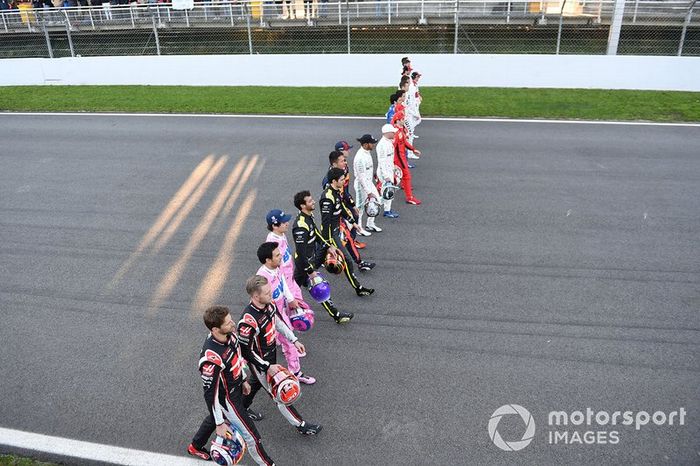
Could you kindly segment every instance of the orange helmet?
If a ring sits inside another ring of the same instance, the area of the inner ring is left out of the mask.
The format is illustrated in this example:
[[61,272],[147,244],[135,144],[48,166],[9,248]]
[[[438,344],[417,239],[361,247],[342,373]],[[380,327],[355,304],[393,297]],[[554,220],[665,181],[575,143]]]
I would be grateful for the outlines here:
[[326,269],[329,273],[336,274],[341,274],[345,266],[344,261],[342,254],[337,254],[333,253],[329,250],[327,253],[324,265]]
[[267,376],[267,380],[273,397],[276,401],[288,406],[295,402],[300,397],[301,393],[300,385],[297,378],[287,369],[283,367],[273,376]]

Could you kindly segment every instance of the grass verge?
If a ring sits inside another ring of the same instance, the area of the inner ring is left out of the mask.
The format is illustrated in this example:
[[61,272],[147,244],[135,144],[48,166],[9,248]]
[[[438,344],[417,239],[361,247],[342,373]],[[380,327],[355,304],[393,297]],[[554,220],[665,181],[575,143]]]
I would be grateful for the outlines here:
[[26,458],[22,458],[10,455],[0,455],[0,466],[57,466],[52,463],[40,462],[32,459]]
[[[343,115],[378,116],[384,114],[388,106],[388,97],[393,90],[389,88],[344,88],[230,87],[138,86],[20,86],[0,88],[0,111],[48,111],[52,112],[83,111],[175,113]],[[425,101],[420,109],[424,116],[539,118],[551,119],[682,121],[687,122],[700,121],[700,93],[684,92],[597,90],[426,87],[422,92]]]

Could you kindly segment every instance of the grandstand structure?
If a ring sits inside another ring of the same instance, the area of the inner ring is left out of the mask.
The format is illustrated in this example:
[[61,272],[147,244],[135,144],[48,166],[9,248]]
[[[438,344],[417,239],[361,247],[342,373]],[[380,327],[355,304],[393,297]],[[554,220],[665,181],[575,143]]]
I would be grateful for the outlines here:
[[[624,4],[610,0],[589,1],[581,0],[540,1],[510,0],[407,0],[306,2],[302,0],[268,2],[241,0],[216,2],[134,3],[123,5],[104,4],[77,7],[36,9],[25,3],[18,10],[0,10],[0,58],[137,55],[326,53],[356,53],[601,54],[610,53],[610,36],[616,32],[616,54],[687,56],[700,56],[700,14],[694,0],[674,1],[627,0]],[[614,31],[616,12],[619,19],[618,31]]]

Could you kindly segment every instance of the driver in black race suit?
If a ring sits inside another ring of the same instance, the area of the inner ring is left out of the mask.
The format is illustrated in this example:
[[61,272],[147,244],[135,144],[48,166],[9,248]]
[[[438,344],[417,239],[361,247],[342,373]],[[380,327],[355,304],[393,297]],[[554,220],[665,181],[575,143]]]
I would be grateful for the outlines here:
[[[309,288],[310,280],[318,275],[316,270],[321,266],[328,250],[335,252],[336,248],[322,238],[314,219],[313,212],[315,208],[315,201],[309,191],[300,191],[294,195],[294,205],[299,211],[292,227],[292,234],[295,244],[294,263],[294,281],[302,288]],[[355,314],[338,310],[332,300],[331,298],[320,304],[338,324],[348,323]]]
[[[282,333],[290,342],[294,343],[301,352],[305,352],[304,345],[299,342],[293,332],[278,314],[278,310],[272,299],[272,291],[267,279],[259,275],[254,275],[246,281],[246,290],[250,297],[250,304],[245,308],[238,325],[238,333],[242,354],[248,362],[252,374],[251,379],[251,390],[244,398],[243,404],[247,409],[251,404],[253,399],[260,388],[264,388],[272,398],[270,387],[267,380],[268,373],[272,377],[282,367],[276,363],[277,332]],[[275,400],[278,409],[291,425],[295,426],[299,434],[314,435],[321,431],[322,426],[309,423],[303,420],[301,416],[293,406],[288,406]]]
[[345,175],[343,170],[339,168],[331,168],[328,172],[328,187],[323,193],[319,201],[322,221],[321,235],[323,241],[335,247],[338,254],[343,254],[345,265],[343,268],[346,277],[358,296],[368,296],[374,293],[374,289],[364,287],[359,282],[354,273],[352,262],[347,260],[347,258],[340,249],[341,245],[339,237],[341,218],[345,218],[349,223],[354,223],[354,219],[346,214],[342,206],[341,191],[345,179]]
[[205,402],[210,413],[204,420],[188,449],[188,453],[205,460],[210,458],[204,447],[213,431],[224,438],[230,429],[227,423],[239,432],[247,444],[247,451],[258,465],[275,465],[263,447],[260,436],[244,405],[244,395],[250,393],[251,387],[245,380],[244,362],[235,331],[235,326],[228,308],[223,306],[212,306],[206,310],[203,317],[205,324],[211,333],[207,337],[200,352],[199,368],[203,384]]

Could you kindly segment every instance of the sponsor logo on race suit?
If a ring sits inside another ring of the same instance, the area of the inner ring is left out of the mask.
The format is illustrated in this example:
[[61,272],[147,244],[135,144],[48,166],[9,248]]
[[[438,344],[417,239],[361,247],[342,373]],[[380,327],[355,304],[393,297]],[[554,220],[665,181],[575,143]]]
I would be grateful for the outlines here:
[[273,291],[272,296],[273,300],[277,300],[281,295],[283,292],[283,286],[281,282],[280,283],[277,288]]

